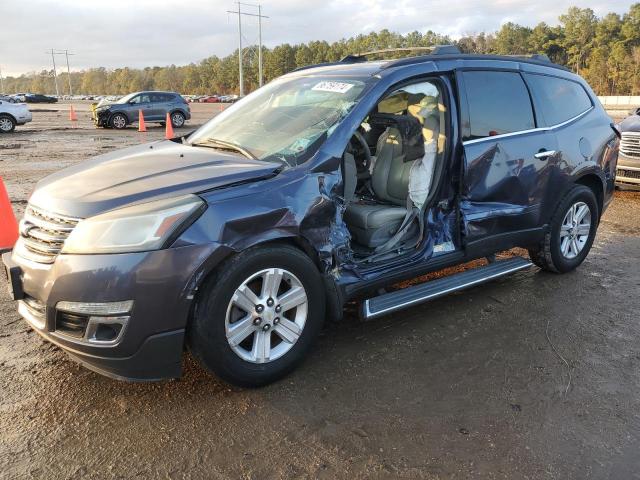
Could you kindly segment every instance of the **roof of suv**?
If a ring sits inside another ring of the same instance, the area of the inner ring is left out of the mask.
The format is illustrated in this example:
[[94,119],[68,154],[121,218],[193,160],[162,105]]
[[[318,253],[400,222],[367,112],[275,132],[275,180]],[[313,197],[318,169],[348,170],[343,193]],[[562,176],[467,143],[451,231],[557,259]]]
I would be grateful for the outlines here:
[[366,61],[366,54],[350,55],[337,62],[332,62],[306,66],[298,68],[294,72],[326,67],[331,67],[332,73],[338,73],[347,75],[366,76],[372,75],[391,68],[406,66],[429,62],[435,63],[459,60],[481,60],[497,62],[511,62],[526,63],[544,67],[558,69],[567,72],[572,72],[565,67],[551,62],[546,55],[499,55],[477,54],[463,54],[455,46],[442,46],[434,48],[433,53],[422,55],[390,60],[384,60]]

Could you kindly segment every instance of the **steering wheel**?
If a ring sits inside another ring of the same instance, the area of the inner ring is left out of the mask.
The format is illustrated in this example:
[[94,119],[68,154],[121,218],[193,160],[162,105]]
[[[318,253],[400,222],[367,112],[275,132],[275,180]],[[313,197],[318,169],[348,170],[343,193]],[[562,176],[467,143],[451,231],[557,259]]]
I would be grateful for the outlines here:
[[372,158],[371,151],[364,137],[359,130],[356,130],[351,139],[350,144],[355,140],[357,144],[356,149],[352,144],[352,150],[355,150],[364,155],[364,159],[362,163],[363,169],[364,170],[368,171],[372,162]]

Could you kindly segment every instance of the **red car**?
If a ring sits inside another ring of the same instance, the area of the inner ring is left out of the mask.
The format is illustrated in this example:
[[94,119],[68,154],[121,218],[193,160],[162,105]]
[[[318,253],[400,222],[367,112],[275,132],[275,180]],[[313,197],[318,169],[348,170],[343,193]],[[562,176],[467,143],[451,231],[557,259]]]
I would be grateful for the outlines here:
[[214,96],[207,96],[200,99],[199,102],[204,103],[219,103],[220,101],[218,96],[212,95]]

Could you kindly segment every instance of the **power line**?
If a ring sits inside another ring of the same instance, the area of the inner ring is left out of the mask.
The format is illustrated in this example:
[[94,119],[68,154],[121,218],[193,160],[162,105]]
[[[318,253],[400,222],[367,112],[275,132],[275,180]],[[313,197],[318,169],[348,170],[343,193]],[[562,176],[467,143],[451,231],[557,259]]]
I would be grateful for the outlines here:
[[[239,64],[239,74],[240,94],[241,98],[244,94],[243,67],[242,27],[242,15],[248,16],[257,17],[259,24],[259,50],[258,54],[259,70],[259,86],[262,86],[263,82],[262,53],[262,19],[270,17],[261,14],[261,5],[257,4],[252,4],[240,2],[236,2],[238,7],[238,11],[227,11],[227,13],[238,14],[239,48],[238,56]],[[258,14],[255,14],[246,12],[242,12],[241,7],[243,6],[254,7],[258,8]]]

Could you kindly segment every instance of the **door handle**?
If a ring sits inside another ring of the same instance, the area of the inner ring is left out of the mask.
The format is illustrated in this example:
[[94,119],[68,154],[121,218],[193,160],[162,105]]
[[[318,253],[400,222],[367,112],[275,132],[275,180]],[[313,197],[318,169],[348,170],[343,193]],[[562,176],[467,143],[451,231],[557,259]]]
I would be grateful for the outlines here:
[[554,150],[547,150],[541,149],[538,153],[534,154],[534,157],[538,159],[546,159],[551,156],[555,155],[557,152]]

